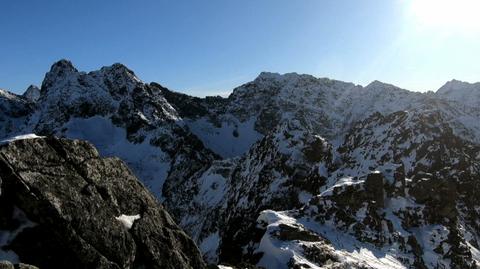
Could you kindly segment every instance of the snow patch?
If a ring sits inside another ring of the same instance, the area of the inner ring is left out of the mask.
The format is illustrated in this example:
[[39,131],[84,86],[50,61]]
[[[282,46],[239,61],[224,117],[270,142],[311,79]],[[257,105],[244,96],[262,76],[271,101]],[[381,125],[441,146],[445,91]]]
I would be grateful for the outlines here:
[[187,121],[186,123],[192,133],[196,135],[204,144],[207,147],[224,158],[228,158],[242,155],[249,150],[252,145],[260,139],[263,136],[255,130],[254,125],[256,119],[252,117],[248,121],[241,122],[235,118],[230,121],[223,121],[221,127],[217,127],[206,118],[201,118],[194,121]]
[[28,134],[20,135],[5,139],[5,140],[0,141],[0,145],[4,145],[14,141],[20,140],[31,139],[40,138],[44,138],[44,136],[39,136],[35,134],[31,133],[32,134]]
[[119,221],[127,230],[130,230],[132,226],[135,221],[141,218],[139,214],[135,215],[125,215],[123,214],[118,217],[115,217],[115,219]]

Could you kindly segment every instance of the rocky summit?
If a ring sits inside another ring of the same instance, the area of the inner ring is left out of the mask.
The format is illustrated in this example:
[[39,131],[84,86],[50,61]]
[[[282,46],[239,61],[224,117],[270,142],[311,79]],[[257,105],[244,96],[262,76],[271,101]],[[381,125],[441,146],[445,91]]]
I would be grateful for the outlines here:
[[480,85],[453,80],[435,92],[413,92],[377,81],[365,86],[310,75],[262,73],[252,81],[238,87],[227,97],[194,97],[170,90],[157,83],[144,83],[127,66],[116,64],[89,72],[79,71],[66,59],[52,65],[40,88],[31,85],[22,96],[0,90],[0,160],[1,196],[0,259],[46,268],[60,267],[87,268],[201,268],[205,265],[240,268],[480,268],[480,199]]

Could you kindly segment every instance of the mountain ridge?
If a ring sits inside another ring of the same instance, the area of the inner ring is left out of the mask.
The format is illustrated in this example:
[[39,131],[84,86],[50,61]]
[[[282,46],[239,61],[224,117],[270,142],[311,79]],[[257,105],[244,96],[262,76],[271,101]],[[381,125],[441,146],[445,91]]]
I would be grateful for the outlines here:
[[[283,78],[295,76],[302,77],[300,76],[310,77],[318,80],[322,79],[333,80],[326,77],[316,77],[309,74],[293,72],[281,73],[276,72],[262,71],[255,77],[252,81],[263,78]],[[63,68],[69,70],[78,72],[77,68],[74,65],[70,60],[66,59],[61,59],[52,64],[51,69],[54,67],[62,69]],[[439,88],[435,90],[432,89],[428,90],[435,93],[444,87],[452,84],[456,85],[477,86],[480,84],[480,82],[470,82],[453,79],[452,80],[445,82],[445,84]],[[135,73],[125,65],[121,63],[117,62],[107,66],[103,66],[98,70],[107,69],[116,69],[120,67],[127,70],[132,73],[132,75],[136,77]],[[390,83],[377,80],[375,80],[364,86],[350,82],[344,82],[364,87],[365,88],[372,84],[380,84],[389,85],[412,92],[417,92],[414,91],[395,86],[395,85]],[[218,95],[211,96],[207,96],[203,97],[195,96],[191,96],[196,98],[221,97]],[[178,90],[172,91],[182,94],[187,94],[183,92]],[[19,93],[20,96],[25,93],[29,87],[36,85],[30,85],[23,93]],[[86,73],[95,72],[93,71],[88,71]],[[154,83],[159,83],[155,82],[150,82],[147,84]],[[229,96],[232,94],[230,92]]]

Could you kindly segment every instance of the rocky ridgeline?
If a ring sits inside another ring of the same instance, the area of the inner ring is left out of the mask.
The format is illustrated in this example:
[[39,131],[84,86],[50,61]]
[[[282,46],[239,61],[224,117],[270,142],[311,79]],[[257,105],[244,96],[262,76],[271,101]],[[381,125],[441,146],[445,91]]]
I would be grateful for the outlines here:
[[[255,266],[269,268],[475,268],[479,266],[480,206],[477,197],[480,175],[480,94],[479,84],[451,81],[435,93],[416,93],[376,81],[365,87],[339,81],[306,75],[262,73],[253,81],[236,88],[228,98],[217,97],[197,98],[171,91],[156,83],[144,83],[127,67],[117,64],[87,73],[79,71],[68,61],[63,60],[54,64],[39,89],[32,86],[22,97],[2,90],[0,97],[0,138],[26,133],[33,133],[88,140],[96,146],[102,156],[117,156],[125,162],[197,244],[208,263],[225,263],[240,267]],[[137,216],[133,211],[128,216]]]

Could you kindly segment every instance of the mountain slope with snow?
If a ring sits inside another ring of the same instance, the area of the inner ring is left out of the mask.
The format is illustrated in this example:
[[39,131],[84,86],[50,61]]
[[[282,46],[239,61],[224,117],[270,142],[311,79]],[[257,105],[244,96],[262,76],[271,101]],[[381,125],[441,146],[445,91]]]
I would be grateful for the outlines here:
[[69,61],[61,60],[53,65],[39,89],[32,87],[22,96],[0,91],[0,139],[27,133],[62,136],[87,140],[94,144],[103,156],[119,156],[166,207],[179,224],[198,244],[208,262],[236,265],[246,263],[271,268],[437,268],[474,268],[479,265],[480,205],[474,195],[480,190],[480,109],[480,89],[477,84],[451,81],[434,93],[417,93],[376,81],[365,87],[311,75],[262,73],[253,81],[237,87],[228,98],[216,97],[197,98],[172,91],[156,83],[144,83],[127,67],[117,64],[87,73],[79,71]]

